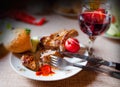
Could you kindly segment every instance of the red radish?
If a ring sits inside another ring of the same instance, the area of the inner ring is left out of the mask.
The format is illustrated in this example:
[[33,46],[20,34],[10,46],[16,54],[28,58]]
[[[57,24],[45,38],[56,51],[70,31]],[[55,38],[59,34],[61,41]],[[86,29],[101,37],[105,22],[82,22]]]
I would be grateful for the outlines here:
[[80,47],[79,41],[75,38],[68,38],[65,42],[65,48],[66,50],[74,53],[79,51]]

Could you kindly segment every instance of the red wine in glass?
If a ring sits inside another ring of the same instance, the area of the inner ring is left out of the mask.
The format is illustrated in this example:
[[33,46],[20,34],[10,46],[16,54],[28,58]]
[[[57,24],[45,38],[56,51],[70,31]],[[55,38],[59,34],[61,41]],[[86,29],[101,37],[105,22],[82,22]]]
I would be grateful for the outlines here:
[[99,35],[103,33],[108,29],[110,25],[111,19],[110,15],[108,15],[99,11],[95,11],[91,12],[84,12],[81,14],[79,16],[80,29],[86,34],[89,36],[95,36]]
[[93,55],[93,52],[92,45],[94,41],[96,36],[100,35],[106,31],[109,27],[111,22],[111,17],[109,13],[108,15],[108,13],[104,11],[104,12],[93,10],[95,11],[88,11],[82,12],[79,16],[79,22],[80,28],[84,33],[88,35],[91,42],[89,47],[88,50],[89,55]]

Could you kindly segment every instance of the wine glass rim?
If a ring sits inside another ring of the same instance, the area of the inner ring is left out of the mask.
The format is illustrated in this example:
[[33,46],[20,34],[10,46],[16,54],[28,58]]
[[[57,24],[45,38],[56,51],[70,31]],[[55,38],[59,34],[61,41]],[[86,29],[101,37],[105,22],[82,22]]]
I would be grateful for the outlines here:
[[[104,2],[101,2],[101,3],[96,3],[96,5],[93,4],[94,2],[92,4],[89,2],[82,4],[82,7],[85,7],[86,9],[88,9],[88,10],[94,10],[94,9],[91,9],[91,6],[93,6],[93,8],[96,7],[98,5],[98,7],[96,8],[95,9],[99,9],[100,8],[100,9],[110,10],[111,9],[111,6],[110,3],[104,3]],[[91,6],[90,6],[91,5]]]

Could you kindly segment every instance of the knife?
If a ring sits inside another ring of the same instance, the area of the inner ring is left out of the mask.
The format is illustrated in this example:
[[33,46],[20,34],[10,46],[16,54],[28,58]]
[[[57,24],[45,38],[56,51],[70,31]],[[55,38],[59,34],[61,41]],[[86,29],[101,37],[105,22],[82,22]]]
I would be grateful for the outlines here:
[[78,53],[64,52],[60,51],[60,53],[70,57],[75,57],[86,60],[89,62],[97,64],[102,65],[108,66],[118,70],[120,70],[120,63],[108,61],[98,57],[92,57],[84,55],[82,55]]

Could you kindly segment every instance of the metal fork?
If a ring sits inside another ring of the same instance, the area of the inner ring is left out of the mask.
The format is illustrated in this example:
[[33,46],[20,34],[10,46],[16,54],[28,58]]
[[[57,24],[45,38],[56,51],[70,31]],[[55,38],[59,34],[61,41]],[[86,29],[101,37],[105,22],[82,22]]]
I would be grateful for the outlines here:
[[55,56],[51,55],[51,65],[58,68],[62,70],[63,68],[64,70],[64,67],[68,66],[72,66],[81,68],[87,70],[93,70],[97,72],[101,72],[105,74],[115,78],[120,79],[120,72],[110,70],[106,69],[93,66],[87,66],[81,65],[77,63],[73,63],[69,62],[63,58],[62,58]]

